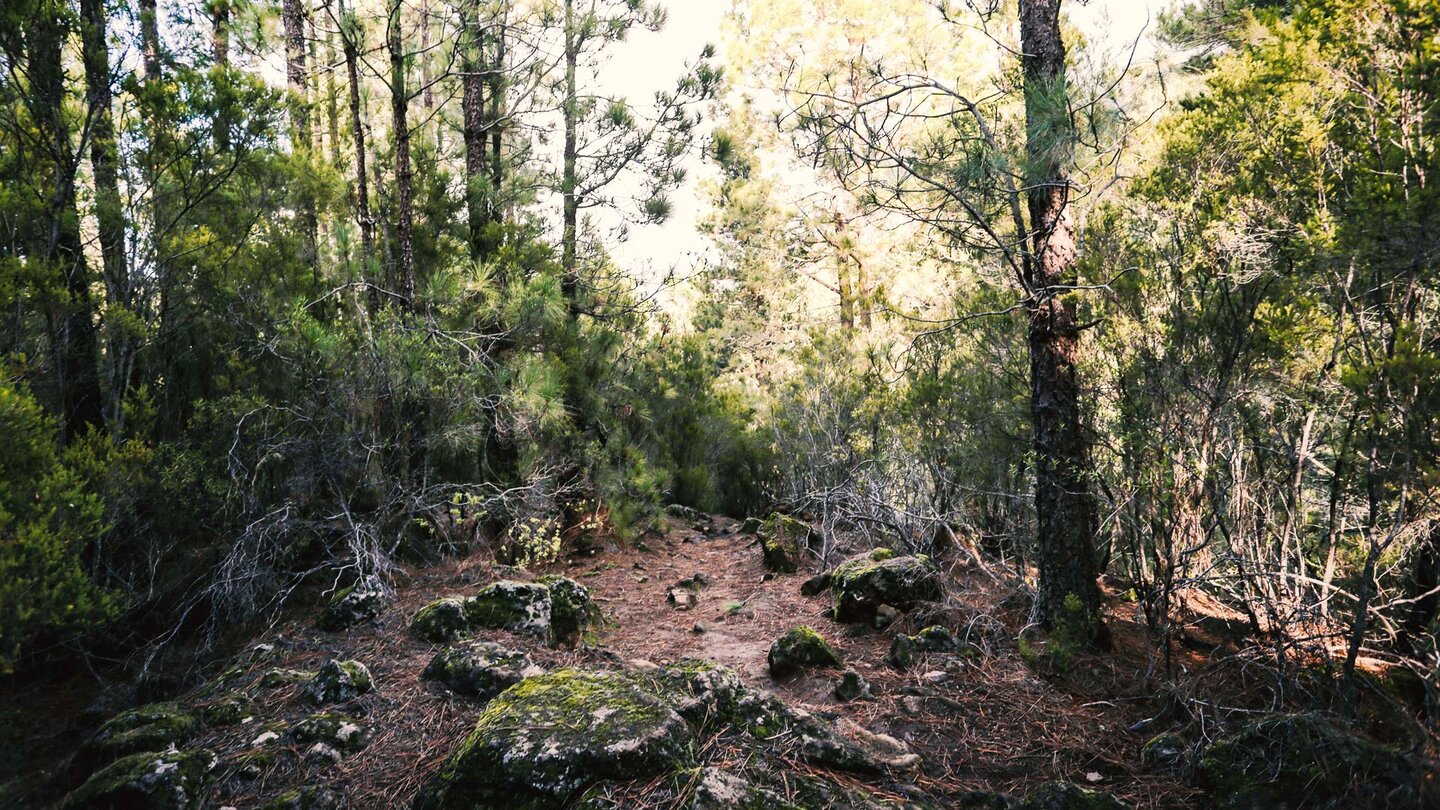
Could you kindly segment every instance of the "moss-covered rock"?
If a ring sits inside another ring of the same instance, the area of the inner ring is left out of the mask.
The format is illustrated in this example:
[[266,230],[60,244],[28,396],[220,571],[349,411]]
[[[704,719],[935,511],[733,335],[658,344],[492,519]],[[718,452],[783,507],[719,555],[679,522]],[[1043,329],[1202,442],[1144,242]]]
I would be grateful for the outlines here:
[[64,799],[62,806],[65,810],[132,808],[139,810],[177,810],[202,807],[201,799],[216,759],[209,751],[162,751],[130,754],[115,761],[95,773],[82,785]]
[[735,773],[720,768],[709,767],[700,769],[693,775],[694,789],[690,810],[799,810],[779,793],[767,789]]
[[872,697],[869,684],[855,669],[845,670],[837,681],[833,690],[834,697],[839,701],[846,702]]
[[913,638],[917,651],[925,653],[952,653],[958,651],[961,645],[957,638],[945,627],[937,625],[931,625],[920,630]]
[[87,742],[83,744],[77,755],[77,763],[88,770],[130,754],[159,751],[184,744],[200,726],[197,720],[187,709],[172,701],[141,706],[122,712],[107,720]]
[[1063,781],[1044,784],[1032,790],[1021,800],[1010,805],[1013,810],[1128,810],[1129,805],[1106,793],[1086,789],[1072,783]]
[[343,794],[324,786],[310,785],[287,792],[263,805],[262,810],[338,810],[347,806]]
[[1262,719],[1206,747],[1198,764],[1198,778],[1221,810],[1259,810],[1297,807],[1316,808],[1420,808],[1437,797],[1425,795],[1419,766],[1401,753],[1351,734],[1318,715],[1286,714]]
[[1165,773],[1176,773],[1184,769],[1188,756],[1189,746],[1185,738],[1177,734],[1163,733],[1152,738],[1143,745],[1140,752],[1142,765],[1148,770]]
[[466,600],[454,597],[446,597],[434,601],[421,608],[411,620],[410,631],[418,639],[432,643],[449,643],[470,636],[472,626],[466,609],[467,605]]
[[269,773],[278,764],[278,756],[275,751],[262,749],[242,751],[229,760],[224,770],[229,776],[245,781],[253,781],[259,779]]
[[305,745],[324,744],[342,754],[352,754],[363,750],[370,742],[370,732],[362,723],[347,715],[336,712],[320,712],[311,715],[300,721],[288,730],[289,735],[295,742]]
[[470,627],[501,629],[548,639],[552,620],[551,590],[543,584],[502,580],[486,587],[465,602],[465,612]]
[[199,708],[201,718],[209,725],[219,727],[236,725],[253,716],[253,710],[247,697],[242,692],[229,692],[203,704]]
[[779,573],[795,573],[808,552],[815,531],[806,523],[790,516],[774,513],[757,530],[765,567],[771,571]]
[[309,681],[315,677],[316,673],[311,671],[277,668],[268,670],[257,680],[257,687],[264,689],[272,689],[287,685]]
[[312,680],[305,685],[304,694],[307,700],[318,705],[347,701],[373,690],[373,680],[367,667],[359,661],[331,659],[325,662]]
[[481,806],[503,806],[513,808],[559,808],[585,784],[595,779],[638,778],[663,774],[683,766],[694,738],[688,726],[675,710],[648,690],[642,676],[622,673],[598,673],[564,669],[527,679],[496,696],[479,719],[473,731],[444,767],[420,802],[421,807],[454,809]]
[[441,683],[457,694],[487,700],[524,679],[542,672],[525,653],[509,649],[498,644],[487,642],[473,642],[460,646],[448,647],[435,655],[422,673],[423,678]]
[[330,600],[317,622],[319,629],[330,631],[344,630],[364,622],[373,621],[381,614],[390,600],[382,580],[377,577],[366,577],[350,587],[337,592]]
[[767,658],[770,674],[776,678],[785,677],[807,668],[837,666],[842,663],[841,656],[835,648],[815,630],[807,626],[799,626],[789,630],[771,645]]
[[898,632],[892,639],[891,645],[886,657],[886,662],[893,668],[904,671],[913,667],[918,659],[919,651],[913,637]]
[[890,556],[889,549],[876,549],[871,552],[850,558],[836,568],[832,574],[831,590],[835,601],[835,618],[843,622],[873,623],[877,606],[888,605],[907,612],[919,603],[939,599],[943,594],[939,572],[929,558],[923,555]]
[[586,629],[594,620],[596,611],[588,588],[570,578],[548,574],[539,581],[548,588],[550,597],[550,643],[554,646],[572,647],[579,644]]

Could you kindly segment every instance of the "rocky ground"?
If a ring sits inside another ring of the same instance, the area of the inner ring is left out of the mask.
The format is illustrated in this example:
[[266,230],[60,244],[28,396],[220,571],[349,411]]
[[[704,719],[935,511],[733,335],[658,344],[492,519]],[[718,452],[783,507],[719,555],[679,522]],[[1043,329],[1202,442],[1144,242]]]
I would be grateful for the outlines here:
[[[402,573],[392,591],[365,581],[256,638],[221,672],[171,700],[121,712],[77,735],[74,724],[44,723],[11,695],[3,705],[15,724],[5,745],[26,744],[6,761],[17,777],[0,792],[1,805],[78,807],[425,807],[1000,807],[1028,808],[1325,806],[1307,799],[1346,801],[1332,806],[1420,807],[1423,759],[1355,737],[1311,715],[1277,715],[1212,740],[1172,704],[1142,646],[1122,630],[1134,621],[1122,599],[1114,605],[1115,651],[1096,655],[1056,653],[1022,640],[1023,612],[1005,575],[963,553],[932,559],[863,552],[819,578],[803,561],[808,528],[778,519],[760,526],[679,511],[667,531],[569,557],[542,573],[503,568],[477,557]],[[57,690],[36,689],[30,709],[78,714]],[[1183,667],[1219,667],[1217,652],[1187,650]]]

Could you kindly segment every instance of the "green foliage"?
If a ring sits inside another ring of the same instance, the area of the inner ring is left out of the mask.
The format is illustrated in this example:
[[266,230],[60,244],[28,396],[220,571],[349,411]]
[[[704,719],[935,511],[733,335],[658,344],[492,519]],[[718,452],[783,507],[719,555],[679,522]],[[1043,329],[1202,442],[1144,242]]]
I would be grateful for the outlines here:
[[0,435],[7,437],[0,449],[0,552],[0,673],[10,672],[24,656],[42,653],[44,645],[67,641],[93,633],[114,614],[116,603],[112,595],[97,587],[81,563],[88,549],[103,533],[104,503],[85,479],[100,440],[89,440],[64,457],[55,448],[56,427],[26,390],[0,380]]

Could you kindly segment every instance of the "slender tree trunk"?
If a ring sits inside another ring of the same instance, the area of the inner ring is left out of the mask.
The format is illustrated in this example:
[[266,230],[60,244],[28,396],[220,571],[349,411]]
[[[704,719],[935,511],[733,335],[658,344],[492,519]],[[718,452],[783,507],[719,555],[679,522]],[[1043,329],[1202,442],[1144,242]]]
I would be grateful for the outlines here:
[[487,67],[483,53],[483,32],[480,6],[481,0],[470,0],[465,7],[462,68],[462,131],[465,153],[467,218],[470,254],[472,260],[480,261],[486,258],[487,252],[485,247],[487,179],[486,104],[485,93],[487,85],[483,72]]
[[578,52],[580,43],[574,9],[574,0],[564,0],[564,57],[565,63],[563,117],[563,160],[561,185],[563,214],[562,237],[562,292],[569,303],[572,315],[578,315],[579,272],[577,263],[578,219],[579,207],[577,173],[578,147],[578,98],[577,73]]
[[[229,67],[230,33],[230,0],[210,0],[209,7],[212,25],[212,47],[213,65],[218,70],[227,71]],[[229,105],[227,104],[217,111],[214,126],[214,139],[217,151],[224,152],[230,148],[229,131],[231,122]]]
[[[291,137],[294,150],[301,155],[303,160],[309,161],[313,141],[308,90],[306,28],[308,13],[302,0],[282,0],[282,14],[286,43],[286,74],[290,97]],[[318,221],[313,196],[302,186],[296,196],[302,234],[300,254],[301,261],[318,273]]]
[[[348,82],[348,99],[355,159],[355,174],[354,203],[361,236],[361,249],[364,275],[374,284],[375,279],[369,277],[375,272],[374,223],[370,208],[368,182],[365,128],[360,95],[359,56],[359,32],[354,20],[341,5],[341,35]],[[376,297],[372,294],[372,306]]]
[[1027,197],[1032,255],[1028,262],[1031,405],[1034,434],[1037,528],[1035,556],[1039,575],[1036,616],[1047,625],[1068,612],[1064,602],[1073,595],[1088,620],[1097,619],[1100,602],[1094,544],[1096,517],[1087,474],[1089,449],[1081,421],[1081,396],[1076,369],[1080,338],[1073,309],[1057,287],[1071,282],[1076,260],[1075,227],[1069,202],[1069,170],[1074,134],[1066,103],[1065,53],[1060,31],[1060,0],[1020,0],[1020,16],[1028,158]]
[[490,162],[490,190],[487,213],[489,222],[498,224],[503,221],[502,206],[502,192],[504,179],[503,141],[506,85],[508,24],[508,0],[502,0],[492,21],[493,31],[493,57],[490,64],[489,132],[491,149]]
[[398,276],[398,293],[412,312],[415,307],[415,276],[413,246],[413,180],[410,153],[410,135],[408,127],[408,92],[406,84],[402,30],[401,3],[397,0],[391,0],[387,30],[387,42],[391,66],[392,114],[395,143],[397,272]]
[[[129,312],[133,305],[126,251],[124,210],[118,184],[118,155],[112,107],[112,77],[109,60],[107,18],[103,0],[81,0],[82,44],[91,126],[90,158],[95,186],[95,208],[107,301],[113,306]],[[112,329],[107,339],[109,403],[106,419],[113,429],[119,430],[124,410],[122,406],[126,397],[135,342],[126,329]]]
[[49,206],[50,229],[38,251],[45,262],[52,263],[62,271],[67,298],[59,315],[57,363],[63,436],[67,443],[91,427],[102,425],[103,417],[98,368],[98,346],[90,290],[90,274],[83,251],[75,192],[76,158],[64,112],[64,77],[62,51],[67,32],[62,18],[65,8],[54,0],[40,6],[36,18],[30,21],[31,51],[30,55],[31,103],[36,122],[47,142],[52,173]]
[[159,79],[161,69],[160,48],[158,30],[157,0],[138,0],[139,20],[141,33],[143,72],[147,83]]

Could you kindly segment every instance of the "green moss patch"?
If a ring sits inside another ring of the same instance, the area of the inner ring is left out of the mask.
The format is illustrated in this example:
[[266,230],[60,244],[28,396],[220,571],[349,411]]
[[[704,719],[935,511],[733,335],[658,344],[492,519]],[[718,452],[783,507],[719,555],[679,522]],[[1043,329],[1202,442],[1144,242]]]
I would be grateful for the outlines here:
[[62,806],[65,810],[79,810],[83,808],[143,808],[147,810],[185,810],[202,807],[201,799],[216,759],[209,751],[170,751],[161,753],[147,752],[130,754],[115,761],[94,774],[82,785],[64,799]]
[[880,554],[881,559],[875,559],[872,552],[849,558],[832,572],[831,589],[834,598],[836,620],[844,622],[873,623],[877,607],[886,604],[903,611],[908,611],[923,602],[936,600],[944,596],[939,571],[926,555],[891,556]]
[[771,645],[767,659],[771,676],[784,677],[812,667],[839,666],[842,662],[839,652],[814,629],[806,626],[799,626],[788,631]]

